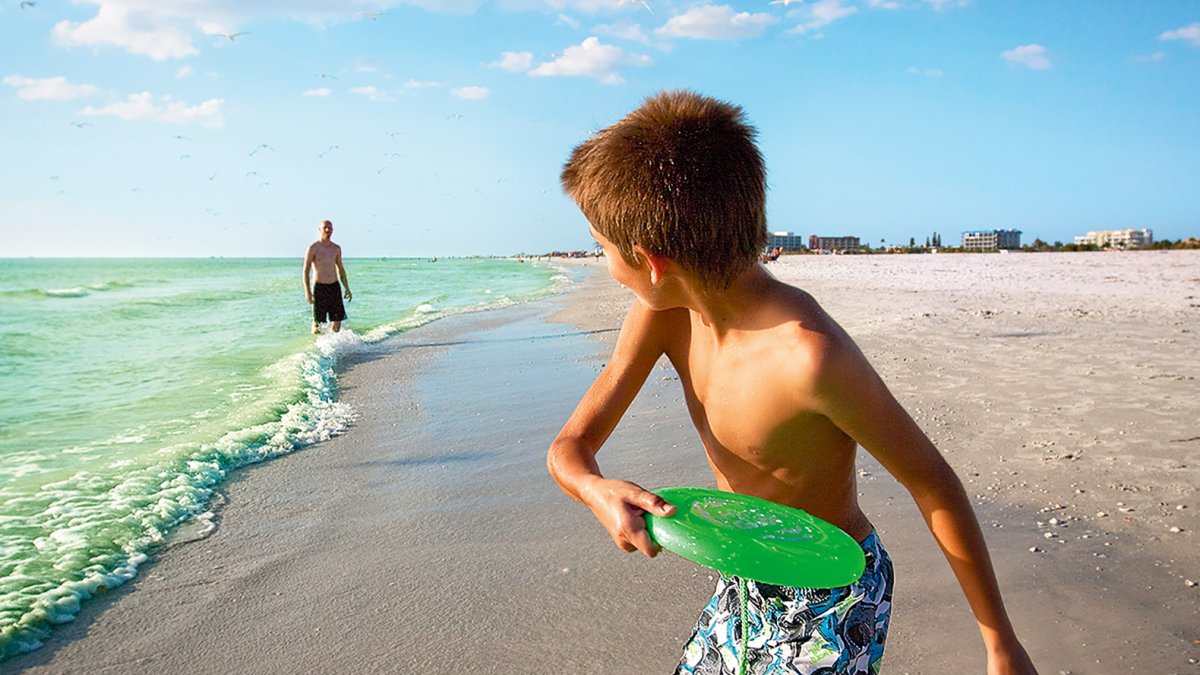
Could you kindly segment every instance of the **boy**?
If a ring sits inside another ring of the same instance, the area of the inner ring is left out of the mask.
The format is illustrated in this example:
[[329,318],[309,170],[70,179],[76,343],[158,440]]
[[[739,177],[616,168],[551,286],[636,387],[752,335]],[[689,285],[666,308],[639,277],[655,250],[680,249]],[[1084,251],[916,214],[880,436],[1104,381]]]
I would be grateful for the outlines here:
[[[353,300],[343,262],[341,247],[332,241],[333,226],[330,220],[325,220],[318,226],[319,238],[308,247],[304,261],[303,280],[307,302],[313,306],[314,314],[312,329],[313,334],[320,334],[320,324],[330,320],[333,333],[339,332],[342,321],[346,319],[346,312],[342,301],[344,285],[344,298],[348,301]],[[315,283],[310,280],[310,273],[315,268]]]
[[685,91],[659,93],[626,117],[575,148],[562,173],[563,187],[590,221],[592,235],[604,249],[610,275],[638,296],[622,327],[611,358],[550,447],[547,467],[564,492],[588,506],[621,549],[657,555],[641,518],[644,512],[669,517],[675,509],[637,484],[604,477],[594,457],[663,354],[679,373],[688,409],[720,489],[758,496],[806,511],[838,526],[860,542],[868,564],[862,579],[851,586],[829,590],[787,588],[746,581],[747,617],[738,608],[737,580],[721,578],[688,643],[676,673],[736,673],[743,627],[749,627],[747,659],[752,673],[877,673],[890,614],[891,563],[868,519],[858,506],[854,472],[856,445],[864,447],[909,490],[949,562],[971,606],[987,649],[989,675],[1036,672],[1007,618],[982,534],[958,477],[892,395],[853,342],[807,293],[774,279],[758,260],[766,241],[765,170],[750,127],[737,107]]

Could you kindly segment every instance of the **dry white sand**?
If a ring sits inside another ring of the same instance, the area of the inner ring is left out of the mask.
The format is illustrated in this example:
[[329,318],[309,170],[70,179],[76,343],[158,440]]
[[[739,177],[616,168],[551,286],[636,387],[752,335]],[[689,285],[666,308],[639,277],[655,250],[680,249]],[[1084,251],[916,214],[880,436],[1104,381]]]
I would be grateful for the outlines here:
[[[668,554],[651,560],[619,552],[587,511],[560,493],[544,471],[544,450],[601,366],[630,299],[594,261],[572,264],[585,279],[566,297],[511,310],[446,320],[407,334],[362,357],[341,376],[342,395],[361,415],[349,434],[240,473],[224,490],[217,530],[206,538],[179,537],[133,582],[92,603],[38,651],[0,664],[0,671],[156,673],[160,672],[669,673],[712,584],[709,572]],[[960,472],[977,504],[1011,614],[1041,673],[1190,673],[1200,655],[1200,572],[1197,542],[1200,472],[1200,401],[1196,385],[1200,319],[1200,251],[1171,253],[787,257],[769,267],[778,277],[811,291],[857,340],[896,393]],[[965,603],[910,498],[863,453],[861,498],[895,560],[898,586],[884,673],[983,673],[983,651]],[[672,371],[665,365],[650,380],[601,455],[604,471],[651,486],[712,483]]]

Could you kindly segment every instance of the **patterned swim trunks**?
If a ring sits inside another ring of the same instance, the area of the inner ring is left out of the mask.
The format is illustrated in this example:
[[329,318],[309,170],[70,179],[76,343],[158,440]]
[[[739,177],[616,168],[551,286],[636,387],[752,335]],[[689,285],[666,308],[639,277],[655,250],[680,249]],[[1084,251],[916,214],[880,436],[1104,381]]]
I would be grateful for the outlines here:
[[[721,575],[713,596],[703,611],[676,670],[676,675],[738,675],[743,625],[747,625],[746,675],[872,675],[879,672],[890,616],[893,582],[892,562],[874,530],[861,544],[866,559],[864,575],[851,586],[828,589],[813,589],[776,586]],[[743,613],[739,587],[746,591],[746,624],[742,622]]]

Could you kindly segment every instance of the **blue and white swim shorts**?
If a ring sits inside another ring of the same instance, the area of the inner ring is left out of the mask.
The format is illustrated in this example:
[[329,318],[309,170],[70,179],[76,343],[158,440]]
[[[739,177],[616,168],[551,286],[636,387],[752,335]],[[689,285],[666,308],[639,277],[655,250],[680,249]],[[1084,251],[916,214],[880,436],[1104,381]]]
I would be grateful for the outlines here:
[[[738,675],[742,645],[746,644],[745,673],[749,675],[873,675],[879,672],[890,616],[893,582],[893,564],[874,530],[861,544],[866,559],[863,576],[853,585],[825,590],[776,586],[722,575],[712,598],[703,611],[675,671],[676,675]],[[740,589],[744,587],[746,596],[744,624]],[[742,626],[749,628],[743,643]]]

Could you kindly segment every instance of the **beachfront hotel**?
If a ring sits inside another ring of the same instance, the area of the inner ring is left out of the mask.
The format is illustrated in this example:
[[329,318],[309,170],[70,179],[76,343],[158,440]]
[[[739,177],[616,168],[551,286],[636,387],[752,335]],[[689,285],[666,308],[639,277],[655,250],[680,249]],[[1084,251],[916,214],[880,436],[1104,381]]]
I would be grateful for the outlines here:
[[1021,231],[1013,229],[1005,230],[995,229],[993,230],[978,230],[962,232],[961,246],[964,251],[994,251],[1020,248],[1020,239]]
[[778,247],[783,251],[790,251],[795,252],[802,251],[804,247],[802,236],[786,231],[768,233],[768,240],[767,249],[770,250]]
[[1136,230],[1131,229],[1089,231],[1085,236],[1076,236],[1074,240],[1076,245],[1090,245],[1099,248],[1109,248],[1132,249],[1149,247],[1153,242],[1152,231],[1147,229]]
[[818,253],[842,253],[848,251],[857,251],[860,247],[860,241],[859,237],[849,236],[829,237],[814,235],[809,236],[809,249]]

